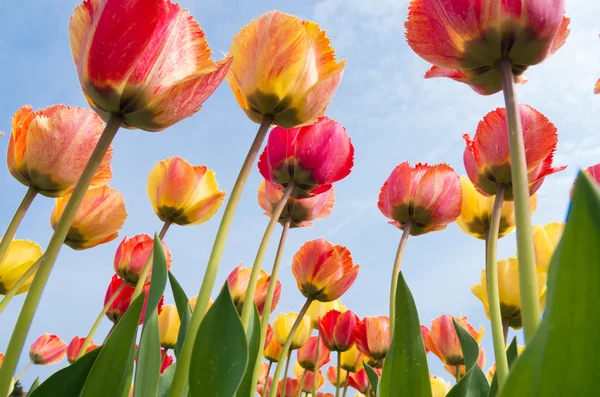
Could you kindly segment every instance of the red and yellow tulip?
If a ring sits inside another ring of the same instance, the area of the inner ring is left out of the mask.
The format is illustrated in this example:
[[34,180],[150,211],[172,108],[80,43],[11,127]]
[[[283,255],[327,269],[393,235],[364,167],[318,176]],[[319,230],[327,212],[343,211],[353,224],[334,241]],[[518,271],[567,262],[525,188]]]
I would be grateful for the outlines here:
[[340,378],[338,382],[337,375],[337,370],[336,366],[332,365],[330,366],[329,366],[326,372],[326,376],[329,382],[334,386],[338,386],[341,388],[345,387],[348,381],[348,371],[340,371]]
[[[298,316],[299,313],[291,312],[289,313],[279,313],[274,319],[272,328],[275,338],[282,347],[289,336],[292,327]],[[300,322],[300,324],[292,340],[290,350],[295,350],[301,348],[310,338],[312,329],[310,319],[308,316],[304,316]]]
[[544,226],[538,225],[533,226],[533,236],[535,252],[536,262],[537,267],[546,272],[548,271],[553,254],[563,234],[565,223],[557,222],[553,222]]
[[165,304],[162,308],[162,310],[158,316],[158,322],[161,347],[165,349],[173,349],[176,345],[181,322],[176,306],[172,304]]
[[341,353],[341,368],[351,373],[356,372],[363,368],[363,360],[368,362],[373,361],[371,358],[366,356],[358,349],[357,344],[356,344],[346,351]]
[[29,355],[31,362],[37,365],[48,365],[58,363],[64,358],[68,346],[56,335],[46,333],[42,335],[31,345]]
[[464,365],[464,359],[459,341],[453,323],[453,319],[463,327],[477,342],[481,342],[485,331],[481,325],[477,331],[473,326],[469,324],[465,316],[455,317],[448,314],[445,314],[433,320],[430,329],[425,329],[424,336],[425,347],[441,359],[444,364],[451,366]]
[[[241,313],[244,303],[247,288],[252,270],[251,266],[243,269],[241,264],[233,270],[228,277],[227,280],[233,302],[239,312]],[[254,297],[254,302],[260,315],[262,316],[267,295],[268,286],[271,278],[264,270],[261,270],[259,276],[256,287],[256,291]],[[275,310],[279,301],[281,293],[281,284],[279,280],[277,280],[272,301],[271,313]]]
[[[110,306],[106,314],[107,317],[115,324],[119,322],[129,307],[135,288],[127,284],[123,288],[119,293],[116,298]],[[121,287],[122,283],[127,283],[117,275],[113,275],[113,276],[105,294],[104,305],[106,305],[114,293]],[[142,293],[146,294],[145,301],[141,312],[139,324],[143,323],[149,294],[150,284],[146,284],[143,288]],[[160,316],[165,298],[161,298],[157,306],[158,313]]]
[[313,329],[318,329],[320,319],[326,315],[329,311],[334,310],[340,312],[344,312],[348,309],[344,306],[339,299],[337,299],[329,302],[321,302],[316,300],[311,303],[308,310],[306,315],[311,318],[311,325]]
[[600,184],[600,163],[597,164],[589,167],[584,171],[598,184]]
[[359,319],[353,311],[347,311],[343,313],[335,310],[331,310],[323,317],[319,320],[319,327],[320,335],[326,347],[331,351],[343,352],[348,350],[356,343],[356,329]]
[[[277,386],[276,397],[296,397],[297,394],[300,387],[298,380],[288,377],[279,381]],[[262,388],[262,392],[261,396],[266,397],[270,395],[271,388],[273,382],[272,377],[269,377],[265,383],[264,388]],[[286,386],[285,389],[285,394],[282,393],[284,382]]]
[[[330,352],[327,348],[322,339],[317,336],[313,336],[300,348],[298,350],[298,362],[299,366],[309,371],[314,371],[321,368],[326,364],[330,362]],[[319,353],[317,359],[317,348]]]
[[[32,241],[24,240],[13,240],[10,244],[8,249],[3,259],[0,259],[0,295],[6,294],[42,255],[42,250],[40,246]],[[17,292],[17,295],[28,291],[35,274],[35,272],[23,285]]]
[[[136,285],[147,261],[152,262],[153,249],[154,245],[154,239],[146,234],[139,234],[129,239],[125,236],[116,251],[114,259],[114,269],[117,274],[131,285]],[[170,251],[164,242],[162,242],[166,259],[167,269],[170,269],[172,261]],[[152,267],[151,267],[146,279],[146,283],[150,283],[151,279]]]
[[[367,395],[371,386],[366,370],[364,368],[355,373],[348,374],[348,385],[356,390],[361,393]],[[380,377],[382,372],[380,368],[374,368],[375,371]]]
[[[67,347],[66,352],[66,356],[70,364],[76,361],[79,355],[80,350],[83,345],[86,338],[75,336],[71,341]],[[100,346],[91,341],[86,349],[85,354],[93,350],[94,350]]]
[[366,317],[357,324],[356,329],[356,344],[359,351],[365,355],[378,361],[376,367],[381,368],[381,365],[387,354],[390,348],[390,321],[388,316],[380,316],[378,317]]
[[283,348],[281,343],[279,342],[278,338],[274,337],[273,329],[269,323],[265,340],[263,355],[268,361],[273,362],[278,362]]
[[[301,366],[299,362],[295,362],[293,369],[296,378],[300,381],[302,378],[302,382],[299,386],[303,392],[310,393],[312,392],[312,390],[315,374],[312,370],[309,370]],[[315,386],[317,390],[321,388],[325,385],[325,379],[323,375],[321,370],[317,370],[316,375],[317,377]],[[287,389],[286,392],[287,395]]]

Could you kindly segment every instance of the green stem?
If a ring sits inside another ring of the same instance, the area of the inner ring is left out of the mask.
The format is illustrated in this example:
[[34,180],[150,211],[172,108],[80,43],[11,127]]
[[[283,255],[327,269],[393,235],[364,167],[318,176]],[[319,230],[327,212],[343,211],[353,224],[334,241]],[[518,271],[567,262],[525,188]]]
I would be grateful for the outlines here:
[[33,363],[31,360],[23,369],[15,378],[15,383],[20,380],[20,379],[26,372],[31,366]]
[[312,392],[313,395],[316,395],[316,391],[317,387],[316,388],[317,383],[317,379],[316,372],[319,368],[318,369],[319,362],[320,346],[321,342],[320,341],[320,328],[317,329],[317,334],[318,340],[317,338],[316,355],[316,363],[315,376],[313,377]]
[[341,366],[341,352],[338,351],[337,369],[336,380],[336,392],[335,396],[338,397],[339,397],[340,386]]
[[291,217],[287,216],[285,221],[283,227],[275,258],[267,291],[267,294],[261,320],[261,336],[259,344],[258,354],[255,365],[251,386],[251,390],[255,390],[258,382],[258,378],[260,371],[260,363],[262,360],[262,355],[270,316],[274,294],[276,287],[278,278],[278,274],[281,261],[287,236],[291,223]]
[[124,280],[119,287],[115,291],[106,303],[95,321],[82,345],[78,354],[77,359],[81,358],[85,354],[86,350],[90,344],[93,337],[99,325],[109,309],[120,293],[127,284]]
[[516,93],[511,61],[507,58],[498,62],[497,67],[500,74],[506,107],[506,111],[508,123],[512,184],[517,232],[517,249],[521,303],[522,309],[522,320],[526,342],[529,343],[533,337],[540,320],[540,313],[537,283],[536,266],[531,222],[530,205],[530,192],[528,182],[528,176],[523,135],[520,113]]
[[7,395],[18,360],[33,319],[49,276],[75,216],[78,208],[112,141],[123,121],[119,115],[111,114],[104,130],[83,172],[72,193],[60,219],[57,224],[46,250],[41,259],[40,265],[29,290],[12,334],[0,372],[0,396]]
[[499,391],[508,377],[508,366],[506,352],[506,348],[503,336],[502,321],[498,282],[497,255],[498,236],[505,190],[505,186],[501,184],[496,184],[496,194],[490,222],[490,227],[486,235],[486,275],[488,302],[494,350],[496,361],[498,385]]
[[281,198],[274,209],[271,217],[259,246],[252,269],[245,296],[241,319],[244,328],[247,328],[250,320],[250,316],[251,316],[256,288],[262,265],[272,234],[286,205],[294,186],[294,182],[292,180],[284,190]]
[[[134,292],[132,296],[131,301],[132,302],[139,296],[145,286],[147,277],[152,267],[153,259],[153,251],[151,251],[145,263],[141,273],[135,287]],[[159,239],[162,241],[166,234],[169,228],[172,223],[169,219],[163,225],[159,234]]]
[[[348,388],[348,379],[350,371],[346,371],[346,381],[344,385],[343,393],[342,397],[346,397]],[[339,383],[339,378],[338,381]]]
[[26,271],[6,294],[0,303],[0,315],[12,299],[18,293],[21,288],[30,277],[34,275],[39,266],[41,259],[38,259],[33,265],[29,267]]
[[187,381],[192,351],[198,330],[205,313],[215,281],[228,234],[233,220],[234,215],[246,182],[262,144],[273,121],[273,117],[264,115],[262,122],[241,168],[224,211],[214,243],[196,303],[196,307],[192,314],[184,342],[178,360],[169,397],[183,397],[184,392]]
[[[281,395],[282,397],[285,396],[285,390],[286,390],[288,374],[290,361],[291,361],[291,351],[289,351],[287,356],[284,373],[284,378],[282,386]],[[276,384],[275,389],[277,389],[277,384],[274,382],[272,385],[271,389],[273,389],[273,384]]]
[[461,377],[460,365],[456,365],[455,367],[455,371],[456,383],[458,383],[460,381]]
[[[272,368],[273,363],[274,362],[269,360],[269,363],[267,373],[265,379],[265,386],[268,379]],[[256,390],[256,386],[255,388],[250,389],[252,390]]]
[[506,345],[509,329],[509,319],[507,318],[502,318],[502,320],[503,336],[505,345]]
[[[307,371],[305,368],[301,377],[299,385],[298,392],[296,396],[296,397],[300,397],[303,390],[302,389],[303,385],[307,372]],[[316,375],[312,377],[316,378]]]
[[[298,328],[308,309],[313,300],[312,298],[307,298],[306,302],[301,309],[294,323],[291,328],[288,336],[282,348],[282,351],[279,358],[273,378],[273,383],[275,386],[278,382],[281,374],[283,360],[288,354],[291,345],[294,337]],[[269,397],[276,397],[276,387],[272,387],[270,391]],[[281,393],[282,397],[285,394]]]
[[25,214],[36,196],[38,192],[36,188],[32,187],[29,187],[24,196],[21,202],[8,226],[6,231],[0,241],[0,263],[1,263],[8,249]]
[[407,241],[410,234],[411,226],[412,224],[410,219],[404,226],[404,228],[398,247],[396,255],[394,262],[391,281],[390,296],[390,330],[392,336],[393,334],[393,329],[395,321],[395,305],[396,291],[402,259]]

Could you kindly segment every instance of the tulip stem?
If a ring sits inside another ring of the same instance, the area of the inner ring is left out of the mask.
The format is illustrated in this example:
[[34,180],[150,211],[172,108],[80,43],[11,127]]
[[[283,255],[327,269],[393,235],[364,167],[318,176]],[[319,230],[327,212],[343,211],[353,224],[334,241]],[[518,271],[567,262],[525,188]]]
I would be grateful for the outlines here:
[[456,365],[455,367],[455,371],[456,383],[458,383],[460,381],[461,377],[461,372],[460,365]]
[[6,351],[5,359],[0,370],[0,396],[8,395],[8,391],[10,387],[15,369],[26,338],[49,276],[75,216],[78,208],[108,149],[111,143],[123,121],[120,115],[111,114],[103,132],[81,176],[78,181],[56,226],[45,252],[42,256],[39,268],[33,280],[20,313]]
[[[287,356],[294,337],[298,328],[308,309],[313,301],[313,298],[307,298],[296,319],[290,330],[289,334],[283,346],[276,368],[273,378],[273,385],[276,385],[278,383],[281,373],[283,360]],[[276,387],[271,387],[269,397],[276,397]],[[284,396],[283,392],[281,395]]]
[[16,376],[14,381],[15,383],[19,381],[20,379],[26,372],[31,366],[33,363],[34,362],[30,361],[17,376]]
[[124,280],[119,287],[115,291],[106,303],[95,321],[82,345],[76,359],[81,358],[85,354],[86,350],[90,344],[93,337],[99,325],[111,306],[114,302],[120,293],[124,288],[128,284]]
[[[291,361],[291,351],[289,351],[287,355],[287,356],[284,373],[284,378],[281,393],[281,397],[285,396],[285,394],[287,383],[288,374],[290,361]],[[273,389],[273,382],[272,385],[271,389]],[[277,387],[274,388],[277,389]]]
[[[272,368],[273,363],[274,362],[269,360],[269,363],[267,373],[265,377],[265,386],[268,379]],[[250,390],[254,390],[257,388],[253,388]],[[259,358],[261,355],[261,353],[259,353]],[[263,349],[259,350],[260,351]]]
[[525,338],[528,344],[532,339],[540,320],[540,315],[535,256],[531,223],[530,204],[530,192],[528,182],[528,176],[522,126],[511,63],[510,59],[501,59],[496,66],[500,74],[506,107],[506,111],[508,123],[512,184],[517,232],[517,249],[521,303],[522,309],[522,319]]
[[[317,336],[316,355],[315,354],[316,359],[317,367],[319,362],[320,347],[321,343],[320,338],[320,326],[317,330]],[[314,378],[313,376],[312,393],[314,395],[316,395],[316,389],[317,379],[316,372]]]
[[[339,397],[340,386],[341,366],[341,353],[339,350],[337,353],[337,365],[336,384],[336,397]],[[318,361],[318,355],[317,357],[317,363]]]
[[395,322],[395,304],[397,284],[403,255],[407,241],[409,237],[412,224],[410,218],[405,224],[401,238],[398,247],[394,262],[391,281],[390,296],[390,334],[394,336],[393,329]]
[[[296,397],[300,397],[302,392],[302,388],[307,372],[306,368],[303,372],[299,383],[298,392],[296,396]],[[316,373],[314,377],[313,375],[313,378],[316,378]]]
[[505,340],[503,336],[502,320],[499,294],[497,260],[497,249],[500,223],[505,190],[504,184],[496,184],[496,193],[490,223],[490,227],[486,234],[486,275],[488,302],[495,358],[496,358],[496,369],[499,391],[508,377],[508,365],[506,351]]
[[[142,290],[146,283],[146,280],[150,271],[152,267],[153,261],[153,251],[151,251],[145,263],[141,273],[135,287],[135,289],[131,299],[131,303],[139,296]],[[166,234],[172,222],[168,220],[164,222],[164,223],[159,234],[159,239],[162,241]]]
[[[343,393],[342,397],[346,397],[348,388],[348,380],[350,371],[346,371],[346,383],[344,384]],[[340,381],[338,378],[338,382]]]
[[507,318],[502,318],[502,321],[503,335],[505,346],[507,341],[509,328],[509,319]]
[[169,397],[183,397],[185,386],[187,382],[192,351],[196,336],[207,307],[214,285],[226,242],[236,209],[242,194],[246,182],[262,144],[273,121],[273,116],[265,115],[244,161],[230,195],[220,223],[197,299],[196,308],[192,314],[184,342],[178,360]]
[[254,261],[245,296],[241,319],[243,326],[247,329],[254,304],[254,297],[258,280],[262,266],[262,263],[274,230],[285,207],[295,185],[292,180],[284,190],[283,194],[273,211],[272,215],[262,238]]
[[0,264],[5,256],[20,224],[25,214],[36,196],[38,192],[36,188],[32,187],[29,187],[24,196],[12,219],[9,224],[5,233],[0,241]]
[[18,293],[21,288],[30,277],[35,274],[35,273],[38,268],[41,261],[39,258],[19,279],[11,288],[5,295],[0,304],[0,314],[1,314],[13,297]]
[[[251,390],[255,390],[257,384],[260,371],[260,364],[262,360],[262,354],[259,352],[263,352],[265,340],[269,323],[273,299],[277,283],[279,269],[287,236],[291,223],[291,217],[288,215],[285,220],[282,231],[276,254],[267,291],[263,313],[261,320],[261,337],[257,356],[251,385]],[[271,367],[272,362],[270,362]]]

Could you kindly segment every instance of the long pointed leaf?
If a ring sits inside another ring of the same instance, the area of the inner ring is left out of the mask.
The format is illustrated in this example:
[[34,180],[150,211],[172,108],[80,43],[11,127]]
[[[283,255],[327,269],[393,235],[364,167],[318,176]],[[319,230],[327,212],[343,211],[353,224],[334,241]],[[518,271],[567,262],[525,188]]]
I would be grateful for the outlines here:
[[459,324],[453,318],[453,324],[457,334],[465,361],[467,371],[465,375],[450,391],[446,397],[487,397],[489,392],[489,384],[487,379],[477,363],[477,359],[479,355],[479,346],[476,340]]
[[363,361],[363,366],[367,375],[368,376],[372,391],[373,390],[378,391],[379,383],[379,376],[371,366],[367,363]]
[[[515,336],[512,341],[507,350],[507,358],[509,369],[518,357],[518,350],[517,339]],[[498,391],[497,376],[495,372],[490,386],[488,397],[495,397]]]
[[168,397],[171,385],[173,380],[176,367],[176,362],[168,367],[160,378],[159,381],[158,397]]
[[241,383],[237,392],[238,397],[252,396],[251,384],[257,357],[259,353],[261,333],[260,318],[255,304],[253,304],[252,312],[246,333],[246,337],[248,342],[248,363]]
[[185,339],[186,334],[191,316],[191,311],[189,305],[189,300],[183,289],[170,270],[168,273],[169,280],[181,323],[176,345],[174,349],[175,356],[178,357]]

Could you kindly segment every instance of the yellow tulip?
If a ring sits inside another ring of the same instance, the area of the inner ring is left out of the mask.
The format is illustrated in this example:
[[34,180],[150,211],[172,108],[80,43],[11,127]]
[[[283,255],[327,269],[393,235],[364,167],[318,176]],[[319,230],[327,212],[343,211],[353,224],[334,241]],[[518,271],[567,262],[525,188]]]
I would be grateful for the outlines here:
[[[281,313],[276,316],[273,325],[274,336],[281,345],[284,345],[287,339],[292,327],[298,316],[299,313],[291,312],[289,313]],[[310,338],[312,330],[310,317],[305,315],[302,319],[296,332],[293,338],[290,350],[300,349]]]
[[564,229],[565,223],[557,222],[547,224],[546,226],[537,225],[533,227],[533,235],[537,268],[538,267],[547,272],[555,249],[562,235]]
[[[14,240],[11,243],[4,257],[0,262],[0,294],[6,294],[17,282],[23,275],[42,255],[42,248],[37,244],[27,240]],[[20,294],[28,291],[30,285],[33,280],[33,274],[23,285],[16,294]]]
[[176,344],[180,326],[180,319],[175,305],[169,304],[163,306],[161,313],[158,316],[160,339],[161,347],[166,348],[166,349],[175,347]]
[[449,382],[440,377],[434,376],[430,376],[431,387],[432,391],[432,397],[445,397],[448,393],[452,387]]
[[354,373],[360,371],[363,367],[363,360],[369,362],[369,358],[367,357],[359,351],[356,345],[353,345],[350,349],[346,351],[341,353],[341,368],[347,371]]
[[340,303],[342,302],[338,299],[330,302],[322,302],[315,300],[312,302],[306,314],[311,320],[311,327],[314,329],[318,329],[318,325],[319,319],[326,315],[329,311],[334,310],[341,312],[345,312],[347,310],[345,306]]

